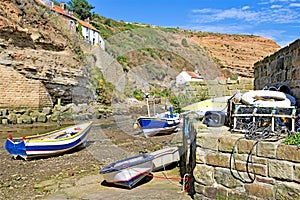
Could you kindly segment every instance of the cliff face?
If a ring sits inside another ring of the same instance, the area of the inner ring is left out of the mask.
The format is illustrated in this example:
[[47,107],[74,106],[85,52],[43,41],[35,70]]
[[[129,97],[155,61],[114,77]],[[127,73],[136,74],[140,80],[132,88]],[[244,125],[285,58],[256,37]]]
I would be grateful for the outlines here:
[[240,35],[234,35],[214,34],[216,35],[196,36],[192,37],[200,46],[207,50],[207,51],[214,61],[218,63],[222,70],[225,75],[230,71],[239,76],[244,77],[254,78],[254,63],[275,52],[281,48],[273,41],[269,39],[263,38],[258,36]]
[[[279,46],[270,40],[255,36],[228,35],[207,33],[205,34],[177,29],[170,29],[149,26],[124,24],[123,26],[130,29],[115,31],[116,34],[108,38],[106,42],[109,54],[86,44],[74,33],[68,30],[69,24],[65,24],[57,14],[51,12],[49,8],[38,4],[35,0],[1,0],[0,5],[0,68],[2,72],[0,76],[0,107],[31,107],[50,106],[56,103],[58,98],[62,99],[62,104],[85,102],[94,97],[89,88],[90,84],[90,79],[93,75],[90,69],[96,67],[100,69],[105,79],[113,84],[118,91],[124,91],[125,84],[125,76],[133,85],[140,82],[140,87],[149,82],[168,87],[183,68],[190,70],[198,69],[205,79],[213,79],[223,74],[229,78],[233,74],[245,77],[253,77],[253,63],[278,50]],[[99,21],[98,27],[103,26],[103,31],[108,25],[110,30],[114,29],[113,24]],[[124,56],[120,61],[118,56]]]
[[[38,5],[34,0],[17,0],[13,1],[3,0],[0,3],[0,65],[2,69],[13,74],[20,74],[12,77],[22,77],[16,80],[11,80],[11,82],[20,82],[30,88],[30,80],[34,80],[40,82],[45,92],[50,94],[45,96],[49,105],[55,103],[58,98],[62,98],[63,102],[67,103],[72,101],[72,95],[74,87],[80,87],[80,81],[84,79],[85,75],[82,69],[80,57],[75,52],[80,50],[79,45],[75,45],[75,39],[64,26],[63,24],[59,24],[59,17],[51,12],[48,8]],[[8,98],[14,98],[21,94],[15,91],[15,85],[11,84],[0,84],[2,93]],[[17,104],[20,106],[28,104],[28,98],[23,97],[23,103]],[[32,107],[36,107],[38,103],[37,104]]]

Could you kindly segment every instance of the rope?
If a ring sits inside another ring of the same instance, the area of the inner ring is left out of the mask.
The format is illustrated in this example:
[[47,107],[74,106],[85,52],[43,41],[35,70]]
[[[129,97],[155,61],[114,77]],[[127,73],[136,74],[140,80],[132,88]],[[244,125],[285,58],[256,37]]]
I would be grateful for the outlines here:
[[[256,175],[252,158],[254,149],[258,144],[261,141],[275,142],[283,138],[280,134],[287,132],[289,135],[290,133],[288,129],[283,129],[282,126],[277,126],[277,131],[276,129],[273,133],[272,131],[272,127],[271,126],[263,127],[259,127],[259,122],[252,122],[248,124],[242,124],[243,127],[247,127],[246,132],[244,137],[239,138],[236,140],[230,156],[230,171],[232,176],[237,179],[244,183],[252,183],[256,180]],[[246,162],[246,172],[248,179],[243,178],[241,174],[237,169],[236,158],[235,160],[234,154],[238,152],[236,152],[237,146],[239,141],[244,138],[249,140],[253,140],[255,141],[251,148],[249,153],[248,154]],[[236,171],[237,175],[235,174],[233,170],[234,170]],[[254,175],[251,175],[251,171],[252,173]],[[233,168],[234,165],[234,169]]]
[[[149,177],[154,178],[167,180],[171,182],[172,181],[183,181],[183,191],[181,192],[188,192],[190,189],[192,183],[191,182],[191,175],[189,174],[185,174],[183,178],[173,177],[167,177],[165,173],[162,174],[165,176],[154,176],[153,174],[146,172],[141,172],[131,167],[126,166],[128,167],[127,168],[137,172],[142,175],[142,174]],[[117,183],[121,181],[112,181],[114,182],[109,182],[112,183]]]

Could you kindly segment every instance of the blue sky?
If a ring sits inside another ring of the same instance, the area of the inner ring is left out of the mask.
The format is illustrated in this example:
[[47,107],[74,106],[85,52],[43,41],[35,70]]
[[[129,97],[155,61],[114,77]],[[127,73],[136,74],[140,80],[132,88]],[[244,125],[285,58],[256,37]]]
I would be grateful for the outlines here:
[[300,0],[86,0],[96,8],[92,11],[102,16],[118,20],[122,20],[128,22],[135,22],[155,25],[167,27],[179,27],[184,29],[191,30],[235,34],[252,34],[268,38],[273,40],[282,47],[287,45],[300,37]]

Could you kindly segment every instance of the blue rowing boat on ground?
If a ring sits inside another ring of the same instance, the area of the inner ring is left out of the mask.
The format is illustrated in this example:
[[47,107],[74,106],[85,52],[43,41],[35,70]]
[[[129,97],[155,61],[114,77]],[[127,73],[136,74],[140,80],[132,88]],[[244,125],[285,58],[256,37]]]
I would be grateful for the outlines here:
[[43,134],[31,136],[28,136],[20,138],[12,138],[12,136],[9,136],[6,141],[5,146],[6,150],[15,158],[19,156],[25,159],[33,158],[35,157],[50,156],[63,153],[83,145],[86,143],[91,126],[93,122],[87,122],[89,123],[84,123],[77,125],[70,126],[62,129]]
[[173,114],[172,109],[170,106],[170,111],[164,113],[158,114],[152,117],[148,116],[142,116],[138,117],[135,123],[135,128],[137,127],[141,128],[145,136],[145,137],[149,137],[154,136],[158,134],[168,134],[177,131],[179,125],[181,121],[181,119],[180,114],[176,113],[177,114]]
[[180,119],[176,117],[177,118],[168,118],[150,117],[146,117],[142,116],[138,118],[135,123],[136,124],[141,128],[145,136],[145,137],[149,137],[154,136],[158,134],[166,134],[174,132],[177,130],[180,123]]

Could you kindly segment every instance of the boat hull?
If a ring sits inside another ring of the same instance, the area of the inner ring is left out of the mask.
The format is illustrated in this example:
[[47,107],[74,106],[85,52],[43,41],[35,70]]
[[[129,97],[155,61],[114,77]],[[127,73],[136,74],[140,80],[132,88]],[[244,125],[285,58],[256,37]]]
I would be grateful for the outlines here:
[[152,161],[154,166],[153,167],[153,171],[158,171],[164,169],[168,166],[172,164],[180,161],[181,150],[180,147],[168,147],[170,148],[165,148],[151,153],[149,154],[153,156],[153,160]]
[[[14,139],[7,139],[5,145],[6,149],[9,153],[15,157],[19,156],[25,159],[37,157],[50,156],[63,153],[70,150],[74,149],[83,145],[86,143],[91,126],[92,122],[86,123],[65,128],[61,130],[52,132],[47,134],[33,136],[23,139],[18,138]],[[72,135],[66,136],[63,138],[51,138],[54,134],[59,135],[59,133],[65,133],[69,131],[73,130],[76,128],[81,129]]]
[[181,109],[184,111],[193,111],[197,113],[200,117],[204,117],[205,113],[208,111],[223,111],[225,110],[227,106],[228,100],[231,96],[223,96],[225,97],[220,97],[204,100],[190,105],[183,108]]
[[127,159],[122,160],[112,163],[104,168],[100,171],[100,174],[102,174],[106,182],[117,185],[125,187],[130,188],[134,187],[135,185],[152,171],[153,167],[153,163],[152,162],[153,156],[146,154],[140,154],[140,155],[127,158]]
[[141,128],[145,136],[148,137],[154,136],[158,134],[162,134],[163,133],[168,134],[176,131],[180,123],[180,119],[178,118],[169,118],[143,117],[139,117],[137,120],[137,122]]

